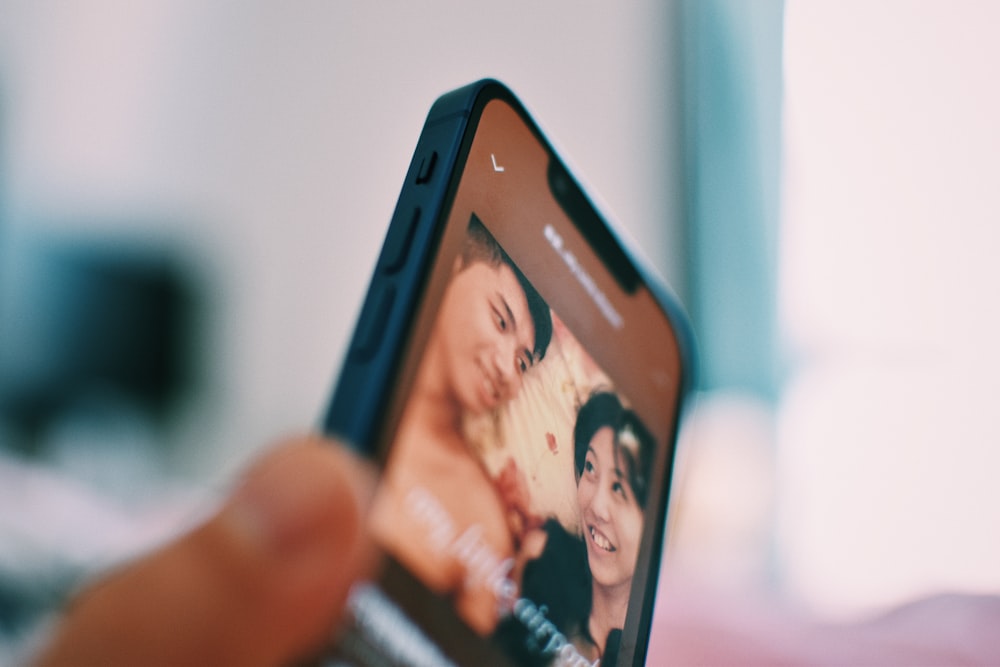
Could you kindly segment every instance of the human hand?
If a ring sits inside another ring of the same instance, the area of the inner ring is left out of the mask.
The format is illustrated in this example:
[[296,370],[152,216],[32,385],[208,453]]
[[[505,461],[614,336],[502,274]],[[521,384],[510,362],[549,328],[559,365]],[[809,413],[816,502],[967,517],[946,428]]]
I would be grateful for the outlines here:
[[39,661],[39,665],[285,665],[318,649],[340,618],[350,586],[372,572],[374,559],[365,531],[364,517],[375,479],[370,469],[345,449],[314,436],[286,441],[252,465],[239,486],[217,514],[186,535],[98,581],[71,603]]

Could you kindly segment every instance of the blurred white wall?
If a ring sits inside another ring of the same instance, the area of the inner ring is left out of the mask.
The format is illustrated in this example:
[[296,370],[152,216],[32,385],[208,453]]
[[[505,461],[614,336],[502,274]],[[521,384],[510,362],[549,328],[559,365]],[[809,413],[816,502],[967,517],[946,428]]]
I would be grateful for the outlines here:
[[997,299],[1000,247],[1000,101],[996,73],[1000,52],[994,29],[1000,24],[1000,4],[985,2],[790,2],[786,16],[785,199],[781,294],[783,321],[793,371],[785,388],[778,419],[778,478],[779,536],[776,552],[785,591],[827,614],[852,615],[941,590],[1000,591],[1000,492],[996,481],[1000,458],[997,406],[1000,401],[1000,303]]
[[614,4],[557,2],[297,3],[97,0],[85,3],[1,1],[0,6],[0,190],[4,197],[0,230],[11,238],[44,232],[69,239],[123,239],[180,249],[208,288],[200,361],[205,383],[169,436],[180,452],[175,466],[196,476],[222,477],[272,437],[312,426],[322,411],[426,112],[439,93],[490,75],[511,85],[614,214],[670,279],[679,279],[677,153],[672,5],[649,1]]

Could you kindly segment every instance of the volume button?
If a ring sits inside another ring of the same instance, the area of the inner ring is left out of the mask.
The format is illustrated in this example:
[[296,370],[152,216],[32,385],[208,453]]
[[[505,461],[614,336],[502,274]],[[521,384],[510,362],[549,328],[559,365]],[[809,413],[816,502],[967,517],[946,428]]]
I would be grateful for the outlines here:
[[401,269],[405,263],[421,216],[421,207],[416,207],[410,216],[403,219],[401,228],[394,230],[387,239],[380,261],[380,269],[387,274],[391,274]]
[[395,296],[395,289],[392,285],[385,283],[376,283],[363,308],[356,330],[352,347],[349,356],[352,361],[361,362],[367,362],[374,357],[381,343]]

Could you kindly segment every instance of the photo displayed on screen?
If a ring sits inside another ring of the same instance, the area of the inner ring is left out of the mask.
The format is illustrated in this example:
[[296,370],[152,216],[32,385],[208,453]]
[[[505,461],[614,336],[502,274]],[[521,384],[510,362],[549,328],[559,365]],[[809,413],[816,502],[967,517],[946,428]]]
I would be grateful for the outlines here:
[[390,452],[372,513],[373,534],[386,552],[432,591],[449,599],[464,622],[480,635],[499,643],[512,658],[523,664],[594,665],[603,660],[612,664],[625,619],[643,526],[654,440],[613,385],[474,214],[445,291]]

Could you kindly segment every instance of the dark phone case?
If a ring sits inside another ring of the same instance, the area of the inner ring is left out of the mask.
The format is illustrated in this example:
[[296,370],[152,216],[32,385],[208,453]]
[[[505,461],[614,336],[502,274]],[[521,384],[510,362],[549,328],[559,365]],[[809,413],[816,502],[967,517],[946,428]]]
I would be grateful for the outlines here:
[[[554,151],[512,92],[495,80],[485,79],[443,95],[432,107],[418,141],[336,387],[323,422],[324,433],[340,438],[367,457],[375,459],[389,401],[440,240],[457,183],[454,174],[464,161],[475,133],[476,113],[491,99],[501,98],[515,107],[552,155]],[[685,313],[667,286],[599,214],[559,160],[553,162],[561,177],[570,181],[574,201],[563,206],[575,210],[571,216],[613,273],[620,276],[622,270],[629,274],[627,281],[642,280],[672,322],[681,357],[680,405],[664,407],[676,412],[674,440],[684,404],[694,385],[694,341]],[[623,638],[623,654],[631,654],[638,665],[644,660],[655,590],[644,597],[640,625],[635,637]],[[656,544],[662,543],[666,517],[666,502],[658,510]],[[659,551],[653,555],[651,567],[659,567]],[[668,494],[672,455],[666,481]]]
[[[450,202],[456,183],[452,177],[456,167],[471,142],[470,121],[474,107],[488,99],[503,98],[515,105],[524,117],[528,117],[514,95],[502,84],[492,79],[485,79],[443,95],[434,104],[425,123],[411,162],[339,377],[323,423],[324,432],[343,439],[362,453],[373,457],[387,395],[398,369],[430,266],[436,252],[445,220],[444,209]],[[684,314],[677,301],[662,282],[630,252],[612,228],[604,226],[602,231],[605,236],[609,233],[622,248],[632,265],[655,295],[673,323],[683,358],[682,394],[686,395],[692,384],[693,340]],[[532,124],[535,133],[541,136],[540,131]]]
[[468,149],[470,116],[476,101],[486,89],[503,86],[494,81],[483,80],[444,95],[435,102],[427,118],[412,159],[331,401],[323,423],[325,433],[339,437],[365,455],[373,457],[387,396],[399,366],[444,224],[444,207],[454,193],[455,182],[452,177],[462,151]]

